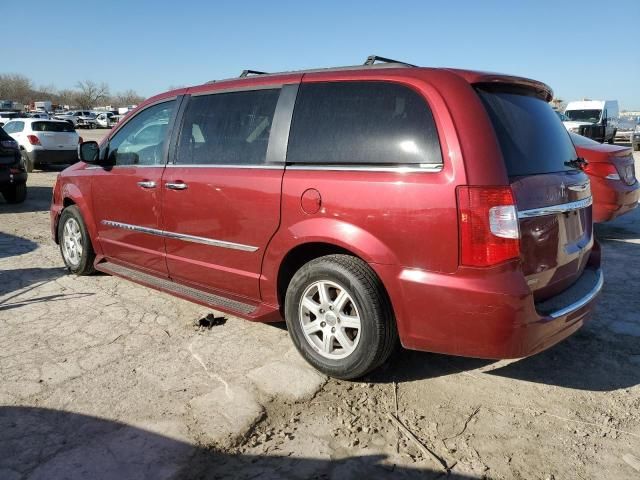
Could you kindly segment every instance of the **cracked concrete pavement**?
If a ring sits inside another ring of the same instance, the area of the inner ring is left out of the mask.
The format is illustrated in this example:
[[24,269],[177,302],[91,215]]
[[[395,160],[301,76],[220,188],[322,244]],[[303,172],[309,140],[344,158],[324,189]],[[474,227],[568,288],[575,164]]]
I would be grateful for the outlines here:
[[635,478],[634,458],[640,457],[640,298],[640,282],[635,265],[640,264],[640,210],[595,229],[602,244],[606,282],[593,321],[573,337],[547,352],[525,360],[492,362],[399,350],[387,366],[358,383],[328,380],[307,366],[295,351],[284,329],[229,317],[208,330],[197,325],[211,310],[105,274],[79,278],[66,274],[57,246],[50,240],[48,209],[55,172],[36,172],[29,177],[29,200],[18,207],[0,202],[0,479],[113,478],[179,479],[184,478],[398,478],[436,478],[443,473],[387,420],[392,412],[427,446],[452,465],[452,478]]

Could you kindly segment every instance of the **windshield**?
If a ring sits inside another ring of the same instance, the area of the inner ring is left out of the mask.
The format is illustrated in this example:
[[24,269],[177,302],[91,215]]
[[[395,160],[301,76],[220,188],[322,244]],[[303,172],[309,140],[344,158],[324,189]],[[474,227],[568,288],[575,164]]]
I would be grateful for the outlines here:
[[75,132],[73,125],[67,122],[58,122],[43,121],[39,122],[32,122],[32,131],[51,132]]
[[505,162],[509,176],[517,176],[541,174],[571,170],[566,162],[577,159],[577,154],[569,136],[558,116],[546,102],[536,97],[522,94],[480,90],[479,94],[492,122]]
[[565,115],[569,120],[574,121],[578,121],[594,123],[598,122],[600,118],[602,110],[597,109],[584,109],[582,110],[566,110]]

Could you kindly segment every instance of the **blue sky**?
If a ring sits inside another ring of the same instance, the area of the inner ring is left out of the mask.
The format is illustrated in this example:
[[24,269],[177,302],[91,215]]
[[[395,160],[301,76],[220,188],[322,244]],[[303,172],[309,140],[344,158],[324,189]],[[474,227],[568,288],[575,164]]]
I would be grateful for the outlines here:
[[261,0],[226,1],[44,0],[2,2],[4,48],[1,73],[24,73],[38,85],[54,84],[57,88],[68,88],[85,79],[107,82],[113,93],[131,88],[146,96],[166,90],[169,86],[198,84],[213,79],[234,76],[246,68],[275,71],[361,63],[371,53],[387,56],[426,66],[444,66],[487,70],[527,76],[546,82],[565,100],[582,98],[619,99],[622,108],[640,110],[640,0],[523,1],[455,0],[444,2],[416,1],[327,1],[321,2]]

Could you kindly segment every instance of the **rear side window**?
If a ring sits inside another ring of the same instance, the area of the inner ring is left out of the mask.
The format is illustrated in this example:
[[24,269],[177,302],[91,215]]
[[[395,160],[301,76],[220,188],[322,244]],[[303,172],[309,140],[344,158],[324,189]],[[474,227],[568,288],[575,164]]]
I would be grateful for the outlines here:
[[204,95],[192,97],[186,109],[179,139],[176,160],[176,164],[221,165],[260,165],[265,163],[268,142],[275,109],[281,89],[265,89],[261,90]]
[[509,176],[532,175],[572,170],[564,163],[577,158],[574,146],[563,124],[548,103],[536,97],[518,93],[480,90],[479,95],[489,115],[499,142]]
[[442,158],[436,128],[432,114],[426,102],[419,94],[405,86],[384,82],[330,82],[301,84],[294,112],[286,162],[303,164],[364,165],[389,165],[442,164]]
[[7,133],[15,133],[22,132],[24,129],[24,122],[20,121],[12,121],[4,125],[4,128]]
[[33,131],[50,132],[75,132],[74,126],[67,122],[49,122],[43,121],[41,122],[33,122],[31,127]]

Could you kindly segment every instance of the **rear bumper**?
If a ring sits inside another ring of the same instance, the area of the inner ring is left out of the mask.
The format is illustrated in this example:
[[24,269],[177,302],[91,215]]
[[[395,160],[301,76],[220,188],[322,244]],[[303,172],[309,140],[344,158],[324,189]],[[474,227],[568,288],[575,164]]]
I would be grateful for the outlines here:
[[70,164],[78,161],[77,151],[76,149],[70,150],[55,150],[35,149],[27,153],[33,164],[39,164],[43,163],[48,164]]
[[591,187],[594,200],[593,208],[594,216],[593,222],[600,223],[612,220],[636,208],[640,199],[640,182],[637,181],[634,185],[629,186],[618,180],[612,180],[590,177],[591,181]]
[[526,357],[547,349],[574,333],[589,319],[594,300],[602,288],[603,278],[599,266],[599,253],[595,250],[588,267],[593,281],[593,285],[582,285],[583,292],[563,292],[560,296],[566,301],[551,311],[539,311],[524,277],[517,267],[517,261],[490,270],[463,269],[458,273],[449,275],[382,265],[372,265],[387,287],[396,314],[400,339],[405,348],[479,358],[500,359]]

